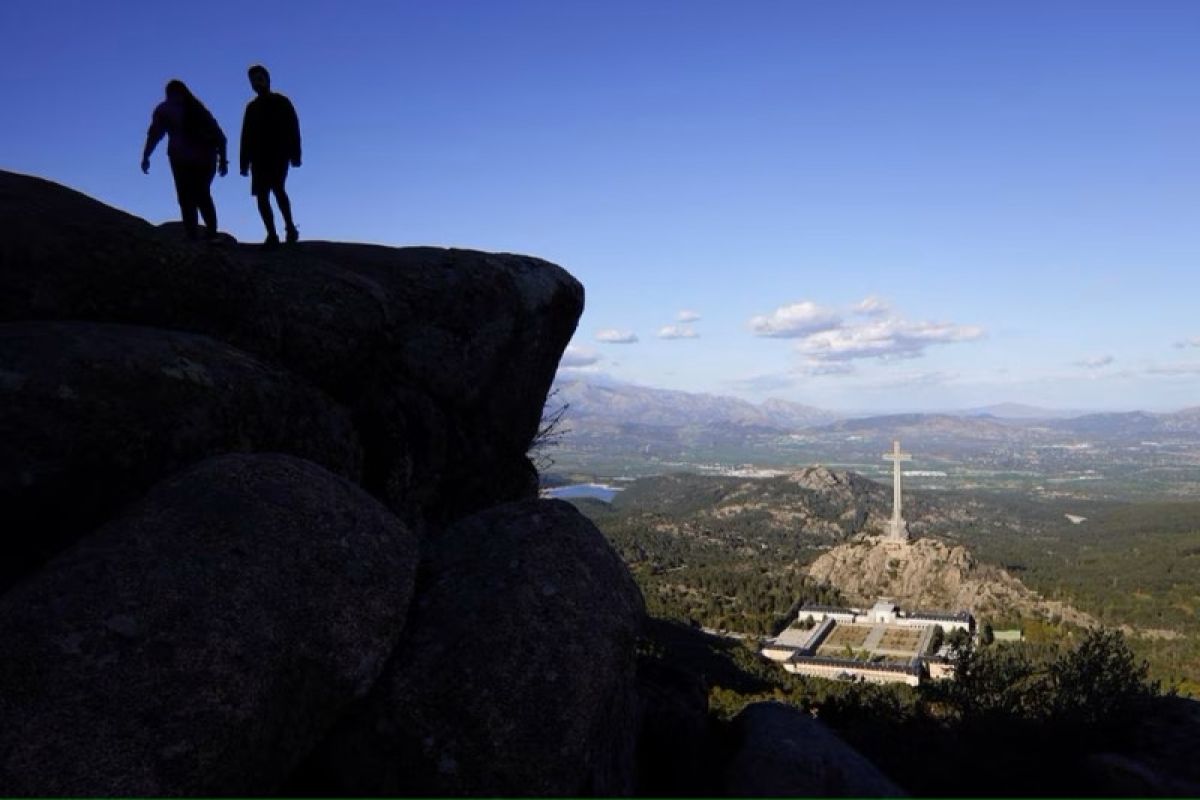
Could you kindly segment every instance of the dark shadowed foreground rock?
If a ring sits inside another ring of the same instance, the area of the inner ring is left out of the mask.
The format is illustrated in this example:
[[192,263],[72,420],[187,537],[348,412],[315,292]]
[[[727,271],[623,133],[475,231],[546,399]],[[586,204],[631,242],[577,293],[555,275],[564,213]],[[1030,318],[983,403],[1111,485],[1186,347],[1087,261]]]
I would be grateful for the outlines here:
[[6,652],[0,663],[0,795],[250,795],[270,792],[354,699],[364,695],[380,672],[403,624],[415,571],[416,541],[392,514],[352,484],[309,462],[282,455],[234,455],[212,458],[158,486],[127,513],[51,561],[43,570],[0,597],[0,637]]
[[[186,229],[181,221],[168,221],[156,225],[157,231],[169,242],[176,244],[183,243],[187,236]],[[238,244],[237,239],[229,233],[224,231],[218,231],[216,241],[217,246],[234,246]],[[197,228],[202,238],[206,232],[206,227],[202,224]],[[211,246],[210,242],[204,242],[204,246]]]
[[768,702],[748,705],[733,721],[734,752],[726,771],[725,795],[750,797],[843,796],[858,797],[903,796],[903,792],[860,754],[802,711],[780,703]]
[[1200,797],[1200,783],[1175,774],[1180,765],[1156,766],[1129,755],[1110,753],[1089,755],[1079,761],[1076,784],[1081,795],[1125,797]]
[[348,412],[294,376],[211,338],[167,330],[80,322],[0,323],[0,476],[0,503],[5,520],[0,537],[0,591],[111,515],[163,478],[208,456],[237,451],[284,452],[306,458],[352,480],[361,480],[361,450]]
[[583,287],[560,267],[532,257],[435,248],[398,248],[308,241],[271,254],[237,244],[220,247],[181,243],[143,221],[47,181],[0,171],[0,218],[6,222],[0,241],[0,320],[82,320],[124,323],[205,334],[282,367],[351,409],[365,452],[363,486],[394,509],[444,521],[499,502],[534,495],[537,486],[524,455],[537,428],[546,394],[583,307]]
[[502,795],[614,795],[632,792],[637,719],[635,644],[644,611],[641,595],[623,564],[592,523],[563,501],[510,503],[466,519],[435,541],[422,569],[422,585],[397,655],[372,693],[328,740],[310,775],[298,776],[296,789],[337,794]]
[[1112,796],[1155,796],[1200,797],[1200,761],[1195,757],[1200,748],[1200,701],[1184,697],[1169,696],[1157,698],[1151,711],[1135,724],[1130,736],[1133,747],[1125,753],[1096,753],[1082,759],[1079,768],[1080,779],[1075,784],[1079,793]]
[[641,726],[638,737],[636,794],[643,796],[701,796],[711,793],[716,777],[712,730],[713,724],[708,712],[708,699],[704,681],[699,676],[671,666],[658,659],[640,657],[638,664],[639,695],[641,702]]

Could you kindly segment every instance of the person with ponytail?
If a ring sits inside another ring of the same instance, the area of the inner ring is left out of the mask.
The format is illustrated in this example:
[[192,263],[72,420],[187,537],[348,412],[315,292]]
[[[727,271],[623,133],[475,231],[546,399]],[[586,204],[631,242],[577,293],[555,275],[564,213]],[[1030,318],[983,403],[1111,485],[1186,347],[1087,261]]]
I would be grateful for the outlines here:
[[146,138],[141,167],[144,174],[149,172],[150,156],[165,134],[168,138],[167,151],[186,235],[191,241],[197,238],[197,213],[204,219],[206,239],[213,240],[217,237],[217,214],[211,194],[211,185],[216,172],[224,177],[228,170],[226,137],[211,113],[191,92],[181,80],[170,80],[166,86],[166,99],[155,108]]

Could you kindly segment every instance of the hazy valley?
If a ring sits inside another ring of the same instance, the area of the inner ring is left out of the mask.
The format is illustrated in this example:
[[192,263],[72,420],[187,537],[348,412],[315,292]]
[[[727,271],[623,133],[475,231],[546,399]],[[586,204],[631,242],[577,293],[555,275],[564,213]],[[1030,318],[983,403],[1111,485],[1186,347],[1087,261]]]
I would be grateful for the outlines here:
[[554,453],[550,480],[629,478],[675,471],[723,474],[787,470],[815,464],[851,470],[867,477],[886,479],[891,467],[880,457],[897,437],[916,458],[907,468],[909,485],[917,489],[1000,490],[1049,499],[1158,500],[1200,498],[1200,407],[1160,414],[1137,411],[1120,413],[1081,413],[1006,404],[957,412],[852,417],[780,400],[757,405],[733,398],[573,380],[560,383],[549,407],[566,409]]
[[[1021,627],[1034,642],[1064,641],[1094,621],[1123,631],[1135,652],[1150,662],[1152,676],[1187,694],[1200,695],[1200,475],[1200,416],[1194,410],[1171,414],[1096,414],[1060,417],[1038,409],[996,409],[1021,416],[931,414],[839,419],[827,412],[788,404],[753,405],[725,398],[633,388],[567,385],[552,399],[568,405],[549,478],[556,483],[596,481],[618,488],[610,504],[593,498],[573,501],[596,521],[634,571],[654,615],[691,624],[761,636],[777,631],[802,602],[862,601],[870,593],[893,596],[922,607],[961,603],[994,627]],[[910,563],[871,560],[865,541],[882,531],[891,509],[890,465],[881,458],[896,437],[915,458],[905,465],[905,516],[918,546]]]

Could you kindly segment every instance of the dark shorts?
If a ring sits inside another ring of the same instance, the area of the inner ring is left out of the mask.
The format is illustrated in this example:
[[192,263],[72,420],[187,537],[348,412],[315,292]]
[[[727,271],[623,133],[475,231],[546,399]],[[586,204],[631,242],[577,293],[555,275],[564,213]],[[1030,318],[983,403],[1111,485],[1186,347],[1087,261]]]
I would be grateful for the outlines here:
[[251,194],[257,197],[273,190],[280,191],[284,189],[289,167],[288,160],[276,162],[268,162],[263,164],[253,163],[251,170]]

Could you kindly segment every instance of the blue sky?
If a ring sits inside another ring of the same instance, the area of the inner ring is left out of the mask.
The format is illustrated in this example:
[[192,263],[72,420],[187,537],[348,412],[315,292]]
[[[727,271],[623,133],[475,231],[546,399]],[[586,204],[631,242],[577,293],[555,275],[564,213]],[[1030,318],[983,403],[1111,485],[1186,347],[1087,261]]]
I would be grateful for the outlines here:
[[[157,223],[176,215],[165,152],[156,153],[149,177],[137,169],[145,129],[167,79],[179,77],[208,105],[235,143],[249,90],[244,69],[261,61],[300,111],[306,162],[288,182],[304,238],[454,246],[535,254],[565,266],[585,284],[588,304],[562,373],[763,400],[769,395],[840,410],[921,410],[1011,401],[1074,408],[1174,410],[1200,402],[1200,2],[679,2],[560,0],[554,2],[116,3],[7,0],[1,6],[0,167],[54,179]],[[213,188],[223,227],[246,242],[263,236],[245,181],[234,172]]]

